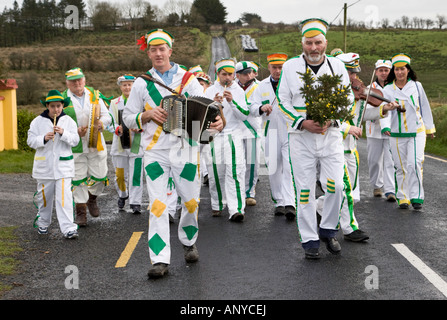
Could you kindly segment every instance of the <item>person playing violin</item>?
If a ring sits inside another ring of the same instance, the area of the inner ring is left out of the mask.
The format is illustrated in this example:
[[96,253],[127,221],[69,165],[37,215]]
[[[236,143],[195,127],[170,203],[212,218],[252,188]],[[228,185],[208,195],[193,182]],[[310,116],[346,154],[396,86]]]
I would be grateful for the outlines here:
[[396,111],[391,112],[391,116],[385,121],[383,129],[390,138],[390,145],[396,171],[396,185],[397,191],[396,196],[399,207],[403,209],[407,209],[411,203],[414,209],[420,210],[424,201],[424,191],[422,177],[422,164],[424,160],[424,152],[427,135],[434,139],[435,127],[431,110],[430,105],[425,92],[414,71],[411,66],[411,58],[408,54],[400,53],[393,56],[391,60],[393,66],[386,81],[386,85],[383,90],[384,97],[390,100],[394,100],[398,102],[406,112]]

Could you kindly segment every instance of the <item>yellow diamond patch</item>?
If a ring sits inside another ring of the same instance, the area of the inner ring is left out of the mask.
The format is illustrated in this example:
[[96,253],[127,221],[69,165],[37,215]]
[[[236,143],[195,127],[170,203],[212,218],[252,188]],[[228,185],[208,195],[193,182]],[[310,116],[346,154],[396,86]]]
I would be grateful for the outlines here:
[[166,204],[165,204],[157,199],[155,199],[152,205],[151,209],[151,213],[155,215],[156,217],[160,217],[166,208]]
[[187,209],[189,213],[194,213],[196,210],[198,205],[197,201],[193,198],[187,202],[185,202],[185,206]]

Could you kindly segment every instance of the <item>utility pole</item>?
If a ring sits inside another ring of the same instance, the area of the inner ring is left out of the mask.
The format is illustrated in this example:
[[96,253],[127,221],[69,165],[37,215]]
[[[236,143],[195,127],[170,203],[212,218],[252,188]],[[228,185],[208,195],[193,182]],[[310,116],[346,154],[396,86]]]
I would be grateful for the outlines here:
[[347,3],[344,3],[344,52],[346,52],[347,48]]

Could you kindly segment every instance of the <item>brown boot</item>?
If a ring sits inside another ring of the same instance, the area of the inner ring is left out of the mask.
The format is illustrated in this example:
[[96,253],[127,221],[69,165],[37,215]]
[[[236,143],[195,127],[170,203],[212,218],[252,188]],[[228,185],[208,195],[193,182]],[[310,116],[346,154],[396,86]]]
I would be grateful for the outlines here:
[[89,198],[87,204],[88,209],[92,217],[98,217],[100,214],[99,208],[98,208],[96,200],[97,196],[93,195],[89,193]]
[[86,217],[87,209],[87,205],[84,203],[76,203],[75,208],[76,206],[76,216],[75,223],[80,227],[85,227],[87,224],[87,215]]

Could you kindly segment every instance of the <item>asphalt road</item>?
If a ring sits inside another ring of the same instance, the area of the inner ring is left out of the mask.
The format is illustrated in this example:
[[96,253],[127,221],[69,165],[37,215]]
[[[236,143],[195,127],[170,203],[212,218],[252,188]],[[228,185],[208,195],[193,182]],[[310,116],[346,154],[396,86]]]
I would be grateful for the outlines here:
[[[36,211],[31,201],[35,183],[31,177],[22,175],[0,176],[2,201],[0,212],[2,225],[18,225],[17,234],[24,251],[18,256],[22,262],[16,275],[0,278],[2,282],[13,284],[14,288],[3,296],[2,300],[68,300],[72,299],[129,300],[313,300],[339,299],[370,300],[436,300],[446,299],[447,269],[446,265],[447,221],[445,210],[447,203],[444,190],[447,167],[446,161],[426,157],[424,165],[424,182],[427,199],[421,212],[397,209],[396,205],[372,196],[372,190],[368,183],[366,159],[366,140],[360,140],[359,147],[361,163],[361,200],[355,207],[360,227],[371,235],[367,243],[351,243],[344,240],[338,233],[343,252],[336,257],[321,247],[322,258],[317,261],[306,260],[299,241],[296,223],[273,215],[267,176],[261,176],[257,189],[257,206],[247,208],[245,221],[241,223],[230,222],[226,213],[221,217],[212,217],[207,187],[202,188],[199,216],[199,235],[197,243],[201,259],[195,264],[185,264],[182,247],[177,238],[177,221],[171,225],[172,258],[169,276],[158,280],[148,280],[147,273],[150,264],[147,243],[148,212],[144,211],[141,215],[133,215],[127,206],[127,212],[118,211],[116,203],[117,197],[114,189],[109,185],[98,200],[103,214],[98,218],[89,218],[89,226],[81,229],[78,240],[64,240],[54,218],[49,236],[39,236],[32,226]],[[116,267],[117,262],[134,234],[137,239],[135,248],[124,266]],[[403,245],[421,260],[422,267],[415,267],[399,250]],[[20,205],[20,212],[10,209]],[[110,177],[114,176],[109,164]],[[149,201],[145,195],[145,205]]]

